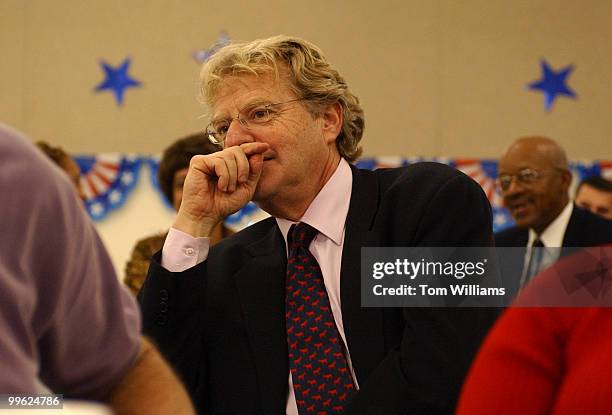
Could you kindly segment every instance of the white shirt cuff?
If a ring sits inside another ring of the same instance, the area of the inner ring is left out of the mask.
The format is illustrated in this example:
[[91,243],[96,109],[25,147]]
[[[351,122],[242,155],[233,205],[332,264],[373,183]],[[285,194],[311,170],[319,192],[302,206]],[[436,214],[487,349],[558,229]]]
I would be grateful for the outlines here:
[[210,243],[210,237],[195,237],[176,229],[170,228],[163,247],[162,252],[161,266],[171,272],[181,272],[199,264],[207,259]]

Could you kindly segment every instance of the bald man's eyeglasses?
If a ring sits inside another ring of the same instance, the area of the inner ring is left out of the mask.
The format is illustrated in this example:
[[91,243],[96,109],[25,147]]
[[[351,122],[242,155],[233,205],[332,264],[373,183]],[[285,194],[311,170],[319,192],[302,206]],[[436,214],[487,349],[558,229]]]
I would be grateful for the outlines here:
[[516,174],[503,174],[499,175],[496,181],[497,186],[503,191],[507,191],[510,187],[514,178],[516,178],[517,182],[523,185],[531,185],[535,183],[542,177],[555,171],[563,171],[563,169],[557,168],[547,171],[539,171],[530,168],[526,168],[521,170]]

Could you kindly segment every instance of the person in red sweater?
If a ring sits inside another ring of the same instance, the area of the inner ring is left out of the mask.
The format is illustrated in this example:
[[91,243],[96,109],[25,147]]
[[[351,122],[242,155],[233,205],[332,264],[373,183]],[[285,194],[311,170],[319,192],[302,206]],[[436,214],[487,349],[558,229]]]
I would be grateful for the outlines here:
[[457,415],[502,414],[611,414],[612,408],[612,248],[596,247],[586,249],[562,260],[541,274],[523,293],[498,321],[483,344],[466,379],[457,409]]

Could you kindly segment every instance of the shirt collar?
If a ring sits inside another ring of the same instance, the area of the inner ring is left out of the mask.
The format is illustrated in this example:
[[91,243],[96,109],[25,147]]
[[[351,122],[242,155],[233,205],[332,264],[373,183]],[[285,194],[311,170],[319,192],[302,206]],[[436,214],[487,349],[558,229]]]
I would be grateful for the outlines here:
[[[314,227],[322,234],[333,241],[336,245],[340,246],[343,240],[345,223],[348,212],[352,190],[352,173],[348,162],[342,158],[333,174],[317,195],[300,220]],[[277,223],[281,231],[286,242],[289,229],[294,222],[280,218],[276,218]]]
[[[573,209],[573,202],[568,202],[568,203],[559,215],[555,219],[542,233],[539,238],[543,243],[545,247],[562,247],[564,235],[570,219]],[[528,246],[532,246],[534,241],[537,239],[537,234],[531,227],[529,230],[529,237]]]

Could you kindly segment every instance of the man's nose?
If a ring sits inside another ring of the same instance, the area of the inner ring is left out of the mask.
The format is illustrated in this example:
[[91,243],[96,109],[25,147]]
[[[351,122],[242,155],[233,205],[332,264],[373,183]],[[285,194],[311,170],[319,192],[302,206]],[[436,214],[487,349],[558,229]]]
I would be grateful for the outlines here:
[[238,118],[233,119],[229,126],[226,134],[225,143],[225,147],[237,146],[249,142],[253,142],[254,140],[249,129],[246,127],[241,119],[237,117]]

